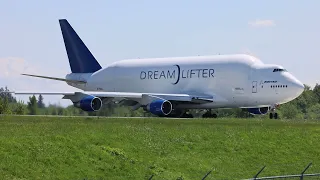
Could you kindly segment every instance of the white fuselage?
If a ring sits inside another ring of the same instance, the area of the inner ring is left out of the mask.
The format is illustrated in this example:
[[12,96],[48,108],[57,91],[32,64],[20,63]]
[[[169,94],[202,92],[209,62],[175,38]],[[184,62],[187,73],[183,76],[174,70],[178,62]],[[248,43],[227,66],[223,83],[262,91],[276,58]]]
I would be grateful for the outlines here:
[[[67,75],[67,79],[74,79],[80,80],[84,79],[88,82],[84,85],[79,85],[69,84],[85,91],[101,91],[124,92],[153,93],[191,93],[211,95],[216,96],[216,101],[212,103],[202,104],[182,104],[178,107],[185,108],[223,108],[246,107],[261,107],[285,103],[294,99],[300,95],[304,89],[304,85],[288,72],[284,70],[282,66],[264,64],[257,58],[247,55],[218,55],[214,56],[183,57],[124,60],[116,62],[107,67],[92,74],[71,74]],[[280,69],[279,71],[274,69]]]

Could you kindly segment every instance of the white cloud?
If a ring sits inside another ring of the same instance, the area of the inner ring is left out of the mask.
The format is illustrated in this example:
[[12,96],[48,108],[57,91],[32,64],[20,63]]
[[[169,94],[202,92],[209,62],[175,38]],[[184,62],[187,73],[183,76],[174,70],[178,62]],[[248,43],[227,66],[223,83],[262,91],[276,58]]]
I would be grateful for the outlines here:
[[[25,73],[41,75],[50,76],[56,76],[61,77],[61,75],[65,75],[64,72],[58,72],[60,70],[47,68],[45,69],[42,67],[38,67],[34,65],[30,65],[26,60],[22,58],[12,57],[7,57],[5,58],[0,58],[0,87],[7,86],[10,90],[17,91],[36,91],[34,92],[42,91],[46,92],[47,91],[53,92],[55,91],[59,92],[64,91],[74,91],[77,89],[67,85],[65,82],[51,80],[45,79],[37,78],[22,76],[21,73]],[[49,95],[44,97],[44,101],[47,105],[49,103],[59,103],[62,105],[66,105],[73,104],[68,100],[61,100],[62,96]],[[17,96],[16,94],[16,98],[27,102],[29,95]]]
[[0,58],[0,77],[11,77],[16,76],[20,73],[18,72],[23,72],[26,67],[25,60],[21,58],[17,58],[10,57],[6,58]]
[[250,26],[255,27],[267,27],[274,26],[276,25],[274,21],[272,20],[261,20],[257,19],[259,20],[252,21],[248,23]]

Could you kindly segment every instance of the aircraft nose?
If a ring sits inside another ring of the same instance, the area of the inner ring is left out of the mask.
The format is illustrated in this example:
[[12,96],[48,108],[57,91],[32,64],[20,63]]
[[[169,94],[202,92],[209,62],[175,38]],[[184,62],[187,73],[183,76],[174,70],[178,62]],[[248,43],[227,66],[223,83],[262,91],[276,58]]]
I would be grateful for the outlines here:
[[300,95],[301,95],[305,88],[304,84],[303,84],[298,80],[297,80],[293,83],[295,88],[296,88],[297,92],[298,97]]
[[283,74],[288,84],[288,87],[290,87],[288,90],[288,95],[290,95],[290,97],[295,98],[301,95],[303,92],[305,88],[303,83],[302,83],[295,77],[291,74],[289,73],[285,73]]
[[291,78],[291,82],[293,89],[294,92],[296,97],[300,96],[303,92],[305,88],[304,84],[300,82],[300,81],[295,78]]

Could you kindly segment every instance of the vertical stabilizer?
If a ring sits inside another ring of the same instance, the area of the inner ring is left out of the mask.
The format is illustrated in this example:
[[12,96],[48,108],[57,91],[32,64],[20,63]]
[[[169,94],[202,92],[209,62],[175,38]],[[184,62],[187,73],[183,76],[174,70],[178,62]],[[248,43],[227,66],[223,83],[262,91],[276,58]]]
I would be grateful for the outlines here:
[[92,73],[97,71],[101,69],[100,65],[92,54],[77,34],[71,26],[66,19],[60,19],[59,21],[64,41],[64,42],[68,57],[70,66],[72,73]]

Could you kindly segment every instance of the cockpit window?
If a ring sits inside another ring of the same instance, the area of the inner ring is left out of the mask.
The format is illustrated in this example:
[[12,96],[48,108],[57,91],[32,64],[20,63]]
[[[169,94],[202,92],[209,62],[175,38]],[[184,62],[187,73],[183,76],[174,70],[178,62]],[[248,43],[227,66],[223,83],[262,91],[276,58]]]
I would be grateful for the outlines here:
[[287,72],[287,70],[285,69],[274,69],[273,72]]

